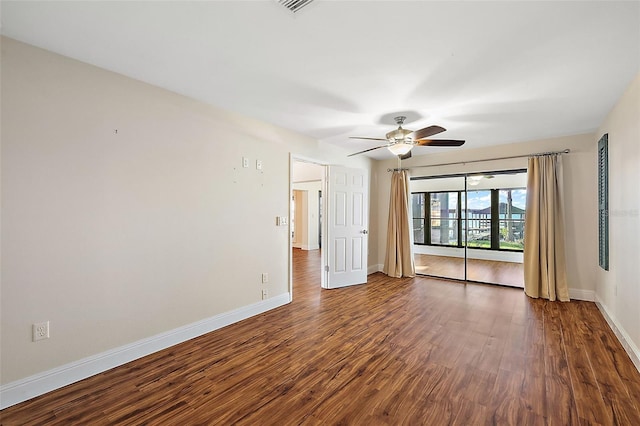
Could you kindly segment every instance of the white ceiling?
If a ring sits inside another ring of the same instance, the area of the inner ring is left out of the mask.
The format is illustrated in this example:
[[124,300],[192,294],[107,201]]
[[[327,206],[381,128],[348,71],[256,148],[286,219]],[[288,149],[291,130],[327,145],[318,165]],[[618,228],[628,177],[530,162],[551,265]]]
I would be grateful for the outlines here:
[[[405,127],[413,130],[437,123],[449,130],[438,137],[467,140],[466,149],[595,131],[640,68],[640,2],[604,1],[534,2],[428,1],[315,1],[294,15],[274,0],[237,1],[162,1],[121,2],[69,1],[19,2],[2,1],[2,33],[7,36],[123,74],[242,114],[251,116],[357,152],[377,145],[373,142],[348,140],[348,135],[380,137],[395,127],[393,117],[403,111],[408,117]],[[372,158],[388,158],[392,155],[382,148],[371,153]],[[426,154],[442,148],[415,147],[414,155]]]

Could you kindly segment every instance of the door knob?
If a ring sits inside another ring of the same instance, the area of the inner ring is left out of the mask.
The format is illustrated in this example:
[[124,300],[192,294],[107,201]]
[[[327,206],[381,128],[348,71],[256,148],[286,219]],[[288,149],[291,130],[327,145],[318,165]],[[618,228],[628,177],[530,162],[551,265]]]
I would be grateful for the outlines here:
[[361,230],[360,233],[364,234],[368,234],[368,231],[366,230]]

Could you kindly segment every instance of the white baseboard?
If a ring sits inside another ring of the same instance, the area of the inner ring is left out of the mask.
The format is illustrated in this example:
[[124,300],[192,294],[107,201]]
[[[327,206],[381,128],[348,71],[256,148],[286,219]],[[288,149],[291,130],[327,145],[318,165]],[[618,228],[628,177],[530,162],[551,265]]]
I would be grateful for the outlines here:
[[569,288],[569,295],[570,299],[594,302],[595,300],[595,292],[592,290],[585,290],[581,289]]
[[378,272],[382,271],[383,267],[383,265],[382,264],[379,264],[375,265],[371,265],[368,267],[367,274],[369,275]]
[[289,303],[291,299],[289,292],[224,313],[117,348],[98,354],[4,385],[0,387],[0,410],[70,384],[84,379],[191,339]]
[[640,372],[640,351],[628,334],[596,294],[595,301],[596,305],[620,342],[632,361],[638,371]]
[[300,245],[300,247],[299,248],[303,250],[317,250],[320,248],[318,244],[314,245]]

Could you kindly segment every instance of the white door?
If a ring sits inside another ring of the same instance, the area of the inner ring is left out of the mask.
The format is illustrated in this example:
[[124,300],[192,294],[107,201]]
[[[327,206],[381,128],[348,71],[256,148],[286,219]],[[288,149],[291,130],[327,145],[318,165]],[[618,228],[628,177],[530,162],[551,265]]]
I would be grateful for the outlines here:
[[365,283],[367,279],[368,227],[368,179],[366,170],[352,169],[336,166],[329,166],[327,171],[328,195],[326,202],[328,221],[327,235],[328,239],[325,271],[326,275],[326,287],[335,288]]

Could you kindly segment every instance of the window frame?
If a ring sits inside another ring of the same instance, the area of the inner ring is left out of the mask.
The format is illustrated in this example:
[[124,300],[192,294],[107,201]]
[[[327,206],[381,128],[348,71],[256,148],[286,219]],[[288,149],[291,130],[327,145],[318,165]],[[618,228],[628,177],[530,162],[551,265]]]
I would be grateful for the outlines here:
[[[435,191],[431,192],[425,193],[425,204],[428,197],[429,207],[431,207],[431,194],[449,194],[456,193],[457,202],[456,217],[454,218],[449,217],[445,218],[440,217],[435,219],[431,217],[431,208],[425,208],[425,216],[428,216],[428,220],[425,219],[424,228],[429,230],[425,232],[425,236],[428,236],[429,245],[440,247],[461,247],[462,236],[461,227],[461,214],[462,210],[461,203],[461,195],[460,191]],[[432,220],[437,220],[450,222],[453,221],[457,222],[457,233],[456,231],[457,244],[451,244],[433,243],[431,236]],[[430,225],[427,227],[427,223]],[[427,198],[427,194],[429,194]]]

